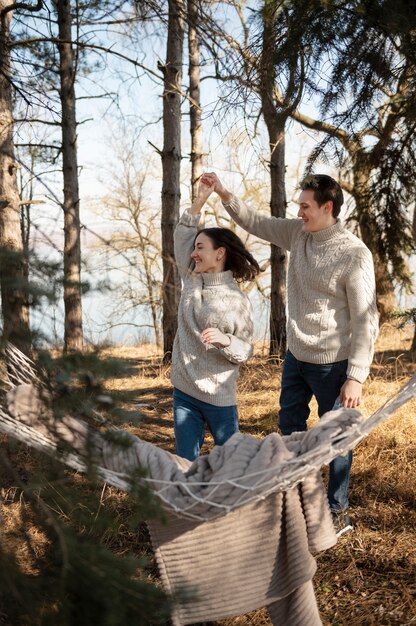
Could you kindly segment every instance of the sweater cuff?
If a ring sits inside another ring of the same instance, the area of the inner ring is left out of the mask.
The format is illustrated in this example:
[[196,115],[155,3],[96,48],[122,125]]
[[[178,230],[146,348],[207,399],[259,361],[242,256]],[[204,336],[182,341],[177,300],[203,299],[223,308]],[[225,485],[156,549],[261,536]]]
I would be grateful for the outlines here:
[[180,224],[186,226],[193,227],[197,227],[199,223],[201,215],[199,213],[195,215],[190,214],[187,210],[180,216],[179,223]]
[[229,207],[230,208],[237,214],[239,214],[239,204],[238,199],[233,193],[231,200],[227,202],[222,201],[222,203],[225,208]]
[[369,372],[369,368],[360,368],[355,366],[349,365],[347,369],[347,378],[349,378],[355,380],[360,383],[363,384],[368,376]]
[[221,347],[220,350],[224,355],[227,359],[234,363],[243,363],[249,359],[252,356],[253,350],[251,343],[243,341],[244,340],[238,338],[231,334],[227,333],[226,334],[230,339],[230,346]]

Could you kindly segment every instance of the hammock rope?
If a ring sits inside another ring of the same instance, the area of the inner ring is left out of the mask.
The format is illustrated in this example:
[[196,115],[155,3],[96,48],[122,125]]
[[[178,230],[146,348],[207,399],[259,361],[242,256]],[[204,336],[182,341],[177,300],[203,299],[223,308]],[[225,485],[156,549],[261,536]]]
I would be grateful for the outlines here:
[[[236,434],[225,446],[217,447],[206,457],[200,457],[192,464],[132,435],[128,435],[131,445],[127,448],[110,439],[116,429],[109,429],[110,438],[97,430],[92,432],[89,426],[73,418],[51,429],[51,420],[31,424],[23,411],[20,417],[15,415],[12,406],[6,402],[9,394],[22,389],[31,393],[34,401],[25,406],[29,413],[36,414],[36,405],[43,402],[39,390],[42,384],[34,363],[10,343],[5,350],[9,380],[2,380],[10,388],[0,411],[0,431],[40,451],[56,458],[74,470],[85,474],[88,468],[87,455],[80,452],[82,438],[89,437],[86,449],[90,450],[91,440],[98,453],[98,462],[93,464],[98,478],[124,491],[132,489],[132,472],[139,467],[148,471],[148,475],[138,479],[147,484],[168,510],[188,519],[205,520],[221,516],[235,509],[265,498],[273,493],[290,490],[338,456],[345,454],[359,443],[377,426],[387,419],[400,407],[416,396],[416,375],[380,408],[366,419],[356,410],[342,409],[329,413],[313,429],[281,438],[276,432],[261,441],[248,435]],[[235,471],[223,471],[223,467],[231,467],[228,455],[237,454],[244,445],[249,460],[242,470],[239,464]],[[62,447],[61,432],[70,432],[70,438],[64,436],[65,443],[75,441],[75,445]],[[264,462],[262,456],[256,470],[256,454],[262,454],[269,462]],[[280,453],[280,463],[273,462],[274,450]],[[210,479],[199,480],[200,476]],[[282,458],[282,445],[285,450]],[[220,471],[214,471],[217,465]]]

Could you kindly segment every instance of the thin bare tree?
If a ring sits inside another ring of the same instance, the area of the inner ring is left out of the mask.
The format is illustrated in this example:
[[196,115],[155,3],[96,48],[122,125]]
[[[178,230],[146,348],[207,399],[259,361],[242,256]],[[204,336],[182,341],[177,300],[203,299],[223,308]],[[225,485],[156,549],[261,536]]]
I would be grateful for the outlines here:
[[[288,115],[285,110],[278,110],[274,96],[277,80],[275,67],[269,62],[274,54],[276,43],[276,16],[280,9],[272,0],[266,0],[263,7],[262,44],[259,63],[259,90],[263,118],[267,128],[269,141],[270,153],[269,169],[270,175],[270,208],[271,216],[279,217],[286,217],[285,164],[285,128]],[[270,317],[269,321],[270,335],[269,356],[283,356],[286,349],[286,313],[285,309],[286,291],[287,254],[285,250],[271,243],[270,265],[271,270]]]
[[[160,322],[162,306],[162,280],[160,231],[157,218],[158,209],[147,201],[145,187],[149,181],[151,160],[147,155],[138,156],[133,142],[128,145],[125,141],[113,148],[115,155],[114,161],[119,167],[109,172],[111,182],[108,186],[108,192],[100,202],[100,215],[103,215],[103,207],[108,210],[112,228],[110,236],[97,244],[99,249],[105,252],[106,265],[118,269],[123,279],[118,281],[114,292],[112,317],[117,316],[117,325],[124,325],[123,316],[128,312],[134,312],[135,317],[143,318],[143,309],[150,314],[156,345],[162,348],[162,331]],[[136,327],[148,326],[140,320],[131,324]],[[114,327],[115,323],[110,321],[108,327]],[[129,136],[128,131],[124,131],[124,136]]]
[[180,191],[181,141],[181,92],[185,10],[184,0],[169,0],[168,32],[165,65],[161,68],[164,76],[163,107],[163,126],[164,136],[163,149],[161,154],[163,174],[162,193],[162,220],[163,296],[163,314],[164,360],[169,362],[177,326],[177,312],[180,290],[179,278],[174,258],[173,239],[173,232],[179,217]]
[[81,351],[83,346],[82,310],[81,291],[81,258],[78,173],[77,152],[77,128],[75,86],[75,73],[71,26],[72,22],[70,0],[59,0],[56,5],[59,33],[59,41],[58,46],[60,62],[59,70],[60,80],[60,96],[62,111],[62,149],[64,192],[63,206],[64,212],[64,298],[65,316],[64,347],[65,351]]
[[197,194],[198,183],[203,171],[203,142],[202,115],[200,93],[200,48],[199,33],[197,27],[199,16],[197,0],[188,0],[187,6],[188,40],[189,76],[190,121],[191,145],[191,196],[193,201]]
[[[233,98],[236,105],[243,109],[243,116],[249,115],[249,107],[252,106],[256,117],[262,116],[268,133],[269,152],[266,161],[270,178],[270,213],[276,217],[285,217],[287,205],[285,187],[286,168],[285,163],[285,128],[290,109],[295,108],[302,92],[302,85],[297,88],[296,76],[299,71],[300,60],[288,65],[280,75],[277,68],[272,61],[277,51],[283,9],[282,4],[269,0],[264,0],[258,12],[257,29],[252,33],[242,5],[232,2],[241,26],[241,40],[226,28],[219,25],[213,19],[203,26],[208,35],[208,40],[214,42],[212,51],[216,70],[215,77],[225,85],[227,103]],[[271,245],[270,257],[271,277],[269,329],[270,333],[269,355],[273,357],[283,356],[286,349],[286,274],[287,258],[286,251],[275,245]],[[227,54],[223,49],[226,45]]]

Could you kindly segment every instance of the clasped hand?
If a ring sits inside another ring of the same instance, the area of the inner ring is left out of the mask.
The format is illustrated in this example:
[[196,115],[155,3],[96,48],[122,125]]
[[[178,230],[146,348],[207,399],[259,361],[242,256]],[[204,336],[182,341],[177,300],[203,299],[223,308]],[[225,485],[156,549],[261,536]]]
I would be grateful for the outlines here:
[[227,347],[230,345],[231,341],[230,337],[222,332],[216,328],[208,328],[201,332],[200,338],[203,344],[218,344],[223,347]]

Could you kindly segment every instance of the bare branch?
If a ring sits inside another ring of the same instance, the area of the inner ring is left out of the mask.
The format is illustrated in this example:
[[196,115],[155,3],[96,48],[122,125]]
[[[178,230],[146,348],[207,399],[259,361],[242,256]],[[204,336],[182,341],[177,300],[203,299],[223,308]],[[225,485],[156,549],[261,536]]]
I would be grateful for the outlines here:
[[36,5],[29,5],[25,3],[21,2],[17,2],[10,5],[6,7],[1,11],[0,18],[3,19],[6,14],[11,11],[24,10],[35,12],[41,10],[43,7],[43,0],[38,0]]

